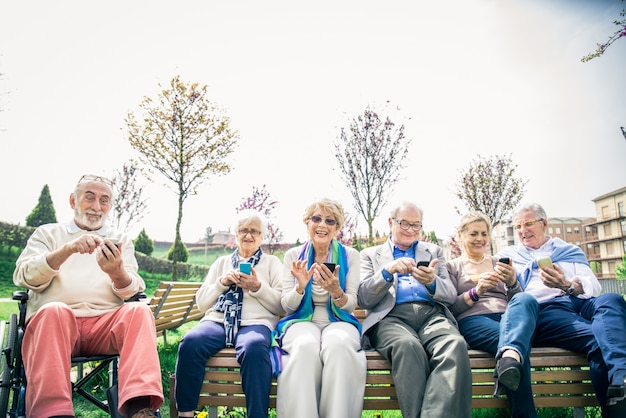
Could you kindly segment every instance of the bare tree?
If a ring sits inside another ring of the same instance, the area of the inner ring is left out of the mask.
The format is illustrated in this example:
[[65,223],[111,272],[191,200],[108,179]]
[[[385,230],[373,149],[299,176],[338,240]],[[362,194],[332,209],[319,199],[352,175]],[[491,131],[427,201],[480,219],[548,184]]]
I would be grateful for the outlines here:
[[270,253],[273,253],[276,247],[283,240],[283,233],[273,222],[272,217],[272,213],[278,203],[278,202],[272,199],[269,192],[266,188],[264,184],[261,189],[253,185],[252,195],[242,200],[236,211],[239,212],[245,209],[253,209],[263,214],[268,220],[268,232],[264,240],[268,247]]
[[[178,211],[173,249],[184,247],[180,234],[183,212],[183,204],[189,195],[195,195],[197,187],[200,183],[211,175],[221,175],[229,172],[232,168],[225,160],[234,150],[238,134],[230,129],[230,118],[224,115],[222,110],[207,99],[207,86],[201,86],[197,83],[186,84],[180,80],[179,76],[175,76],[170,83],[170,88],[161,90],[155,103],[151,98],[145,97],[139,106],[143,114],[137,118],[131,111],[125,120],[128,130],[128,138],[131,146],[141,154],[141,161],[161,174],[169,181],[167,185],[171,187],[178,197]],[[175,250],[173,258],[173,280],[177,279],[177,264],[179,251]],[[150,179],[154,179],[152,170],[148,169],[143,173]]]
[[137,184],[139,174],[136,162],[132,160],[128,160],[123,166],[121,170],[116,170],[112,180],[115,191],[114,195],[115,203],[111,212],[109,219],[111,223],[115,228],[125,232],[140,222],[143,217],[148,213],[147,206],[147,198],[142,197],[144,185]]
[[400,171],[408,154],[408,150],[411,140],[406,138],[404,132],[404,125],[397,126],[388,116],[381,118],[369,105],[362,113],[352,120],[348,129],[341,128],[339,139],[335,142],[334,146],[341,176],[354,199],[354,207],[364,218],[368,226],[368,242],[371,246],[373,242],[373,231],[372,224],[386,203],[388,196],[392,191],[399,179]]
[[[515,177],[515,171],[518,166],[513,163],[510,155],[494,156],[484,158],[478,155],[465,170],[461,170],[456,185],[455,195],[461,200],[468,210],[479,211],[488,216],[494,227],[517,205],[524,195],[527,181]],[[457,213],[462,214],[461,210],[455,206]]]

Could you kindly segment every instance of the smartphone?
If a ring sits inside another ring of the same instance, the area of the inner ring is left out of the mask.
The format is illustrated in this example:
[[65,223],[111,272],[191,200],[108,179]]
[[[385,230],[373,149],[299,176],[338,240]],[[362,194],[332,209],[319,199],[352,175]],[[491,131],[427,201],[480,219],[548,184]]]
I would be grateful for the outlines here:
[[330,273],[334,273],[334,272],[336,265],[335,263],[322,263],[332,272]]
[[114,250],[111,248],[109,243],[111,243],[120,249],[119,248],[118,246],[119,240],[115,239],[107,238],[104,243],[108,248],[111,252],[112,251]]
[[251,264],[249,263],[241,263],[240,262],[239,267],[240,272],[247,274],[251,274]]
[[537,263],[540,268],[543,267],[554,268],[550,257],[544,257],[537,260]]
[[508,257],[503,257],[499,259],[499,262],[509,265],[507,264],[510,264],[510,258]]
[[427,267],[429,266],[429,262],[427,261],[420,261],[418,262],[417,263],[417,267],[418,267],[422,266]]

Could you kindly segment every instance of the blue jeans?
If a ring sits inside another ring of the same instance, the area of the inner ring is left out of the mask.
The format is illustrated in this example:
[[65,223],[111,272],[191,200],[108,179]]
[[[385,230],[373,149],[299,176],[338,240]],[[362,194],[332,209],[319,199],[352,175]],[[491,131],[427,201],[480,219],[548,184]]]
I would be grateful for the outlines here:
[[505,314],[496,314],[476,315],[463,318],[459,322],[459,329],[472,349],[482,350],[492,354],[498,359],[506,349],[513,349],[519,353],[524,367],[524,371],[518,389],[514,391],[506,389],[507,396],[510,404],[512,417],[538,417],[534,404],[530,379],[530,364],[529,357],[539,309],[536,299],[528,294],[518,293],[509,301]]
[[574,297],[562,296],[541,304],[534,345],[559,347],[586,354],[589,362],[592,382],[596,395],[601,407],[606,408],[607,392],[610,383],[624,385],[620,381],[611,382],[612,378],[620,376],[620,372],[626,371],[626,334],[624,330],[626,323],[626,303],[621,295],[613,293],[606,293],[595,298],[581,299]]
[[[205,366],[208,359],[220,350],[225,347],[225,330],[222,324],[209,320],[200,322],[182,338],[179,347],[176,368],[176,383],[175,392],[177,408],[180,412],[194,411],[197,407],[201,388],[205,374]],[[269,353],[271,331],[264,325],[241,326],[235,338],[235,349],[242,379],[242,386],[246,399],[247,416],[251,418],[267,418],[272,375]]]

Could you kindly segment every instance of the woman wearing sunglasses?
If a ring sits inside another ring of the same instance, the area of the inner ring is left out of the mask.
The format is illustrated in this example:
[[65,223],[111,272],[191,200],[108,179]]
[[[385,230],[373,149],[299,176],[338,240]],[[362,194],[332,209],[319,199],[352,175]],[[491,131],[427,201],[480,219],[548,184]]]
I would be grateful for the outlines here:
[[334,417],[357,418],[361,417],[366,374],[366,359],[360,344],[360,323],[351,313],[356,306],[360,269],[360,255],[355,249],[344,246],[335,239],[344,222],[344,212],[342,206],[334,200],[324,199],[312,203],[305,211],[303,221],[307,227],[309,240],[302,245],[287,251],[284,257],[284,273],[281,303],[288,315],[280,320],[273,335],[274,339],[272,354],[274,372],[278,377],[277,417],[296,417],[315,418]]

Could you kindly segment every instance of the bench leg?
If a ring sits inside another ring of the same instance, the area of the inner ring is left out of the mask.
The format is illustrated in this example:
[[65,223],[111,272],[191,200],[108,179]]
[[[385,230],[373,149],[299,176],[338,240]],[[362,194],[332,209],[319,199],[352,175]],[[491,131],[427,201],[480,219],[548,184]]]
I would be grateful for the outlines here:
[[209,406],[208,417],[209,418],[218,418],[218,407],[216,406]]

